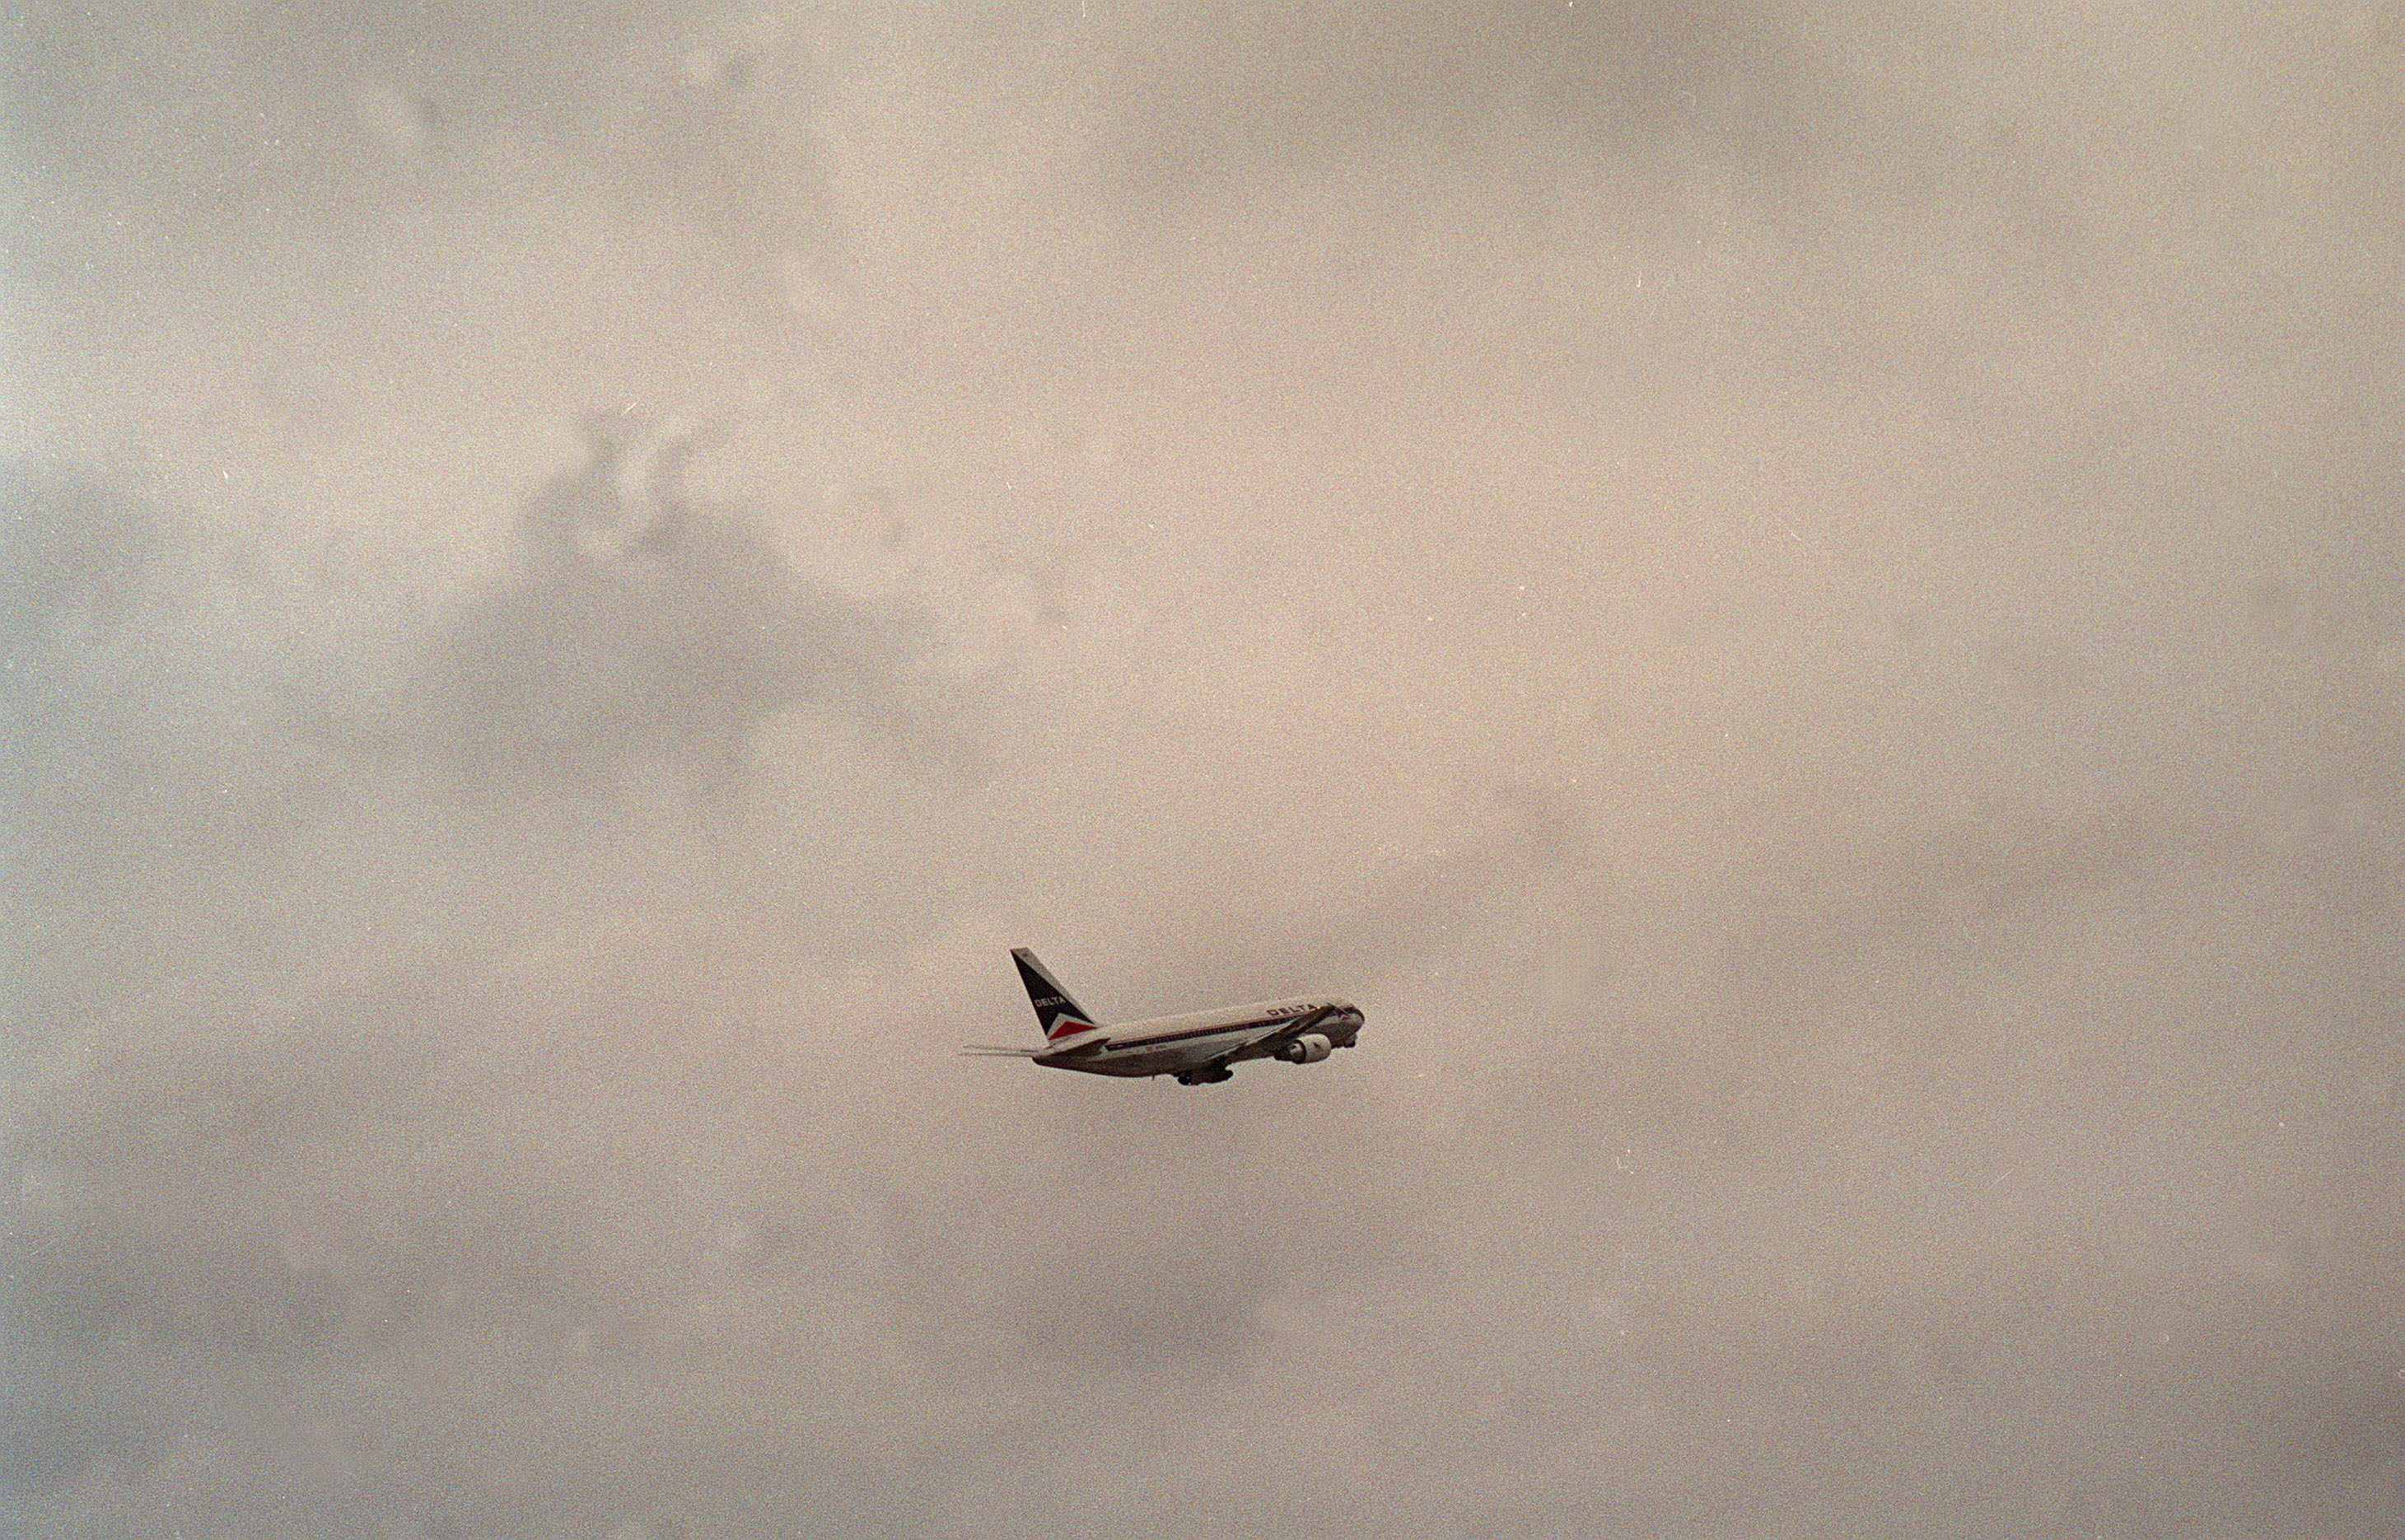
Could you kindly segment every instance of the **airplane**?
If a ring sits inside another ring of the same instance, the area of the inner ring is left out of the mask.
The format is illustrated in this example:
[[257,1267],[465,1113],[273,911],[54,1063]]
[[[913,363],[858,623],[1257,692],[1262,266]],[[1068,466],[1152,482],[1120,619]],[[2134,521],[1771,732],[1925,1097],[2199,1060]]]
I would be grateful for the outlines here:
[[1047,1041],[1041,1049],[980,1045],[962,1049],[968,1055],[1026,1057],[1042,1066],[1118,1077],[1173,1075],[1183,1085],[1215,1084],[1231,1079],[1233,1063],[1270,1057],[1298,1065],[1321,1062],[1335,1049],[1354,1047],[1365,1015],[1351,1001],[1327,997],[1301,997],[1108,1026],[1079,1005],[1031,950],[1020,946],[1011,952]]

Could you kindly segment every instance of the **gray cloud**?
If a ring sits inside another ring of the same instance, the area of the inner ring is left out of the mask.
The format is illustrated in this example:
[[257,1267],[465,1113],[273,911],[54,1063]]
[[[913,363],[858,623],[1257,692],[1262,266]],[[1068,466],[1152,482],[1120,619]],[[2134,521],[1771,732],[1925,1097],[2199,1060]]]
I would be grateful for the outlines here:
[[[1651,6],[1264,16],[1094,2],[921,13],[880,7],[31,17],[10,79],[12,363],[4,477],[13,886],[0,1515],[25,1533],[2385,1533],[2398,1514],[2398,695],[2394,39],[2370,20]],[[1077,1083],[949,1052],[1026,1029],[1003,958],[1022,941],[1118,1015],[1324,986],[1370,1009],[1360,1051],[1206,1089]]]
[[970,726],[934,719],[935,708],[965,707],[965,698],[938,699],[945,684],[914,678],[924,622],[899,606],[873,607],[793,572],[753,520],[736,509],[700,505],[682,491],[679,468],[693,447],[673,436],[653,442],[644,426],[614,413],[587,420],[588,463],[554,480],[523,509],[514,536],[515,573],[502,588],[471,599],[430,641],[427,699],[401,707],[404,719],[423,721],[472,783],[527,773],[589,780],[628,762],[663,762],[694,777],[703,791],[729,789],[739,777],[762,723],[804,703],[836,706],[893,737],[921,739],[966,766],[977,752]]

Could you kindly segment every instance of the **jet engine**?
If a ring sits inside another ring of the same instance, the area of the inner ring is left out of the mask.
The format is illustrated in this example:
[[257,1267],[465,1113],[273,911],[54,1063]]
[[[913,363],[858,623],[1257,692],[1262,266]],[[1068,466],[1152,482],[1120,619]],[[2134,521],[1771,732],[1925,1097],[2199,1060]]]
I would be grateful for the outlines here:
[[1277,1057],[1285,1061],[1297,1064],[1316,1063],[1329,1057],[1332,1047],[1330,1041],[1326,1035],[1307,1032],[1279,1050]]

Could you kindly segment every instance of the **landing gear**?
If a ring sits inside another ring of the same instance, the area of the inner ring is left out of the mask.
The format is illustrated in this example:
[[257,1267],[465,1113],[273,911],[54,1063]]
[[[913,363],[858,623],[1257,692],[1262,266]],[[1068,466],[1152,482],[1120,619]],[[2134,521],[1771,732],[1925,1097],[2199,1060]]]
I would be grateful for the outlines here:
[[1214,1068],[1178,1073],[1175,1078],[1182,1085],[1190,1085],[1223,1083],[1233,1078],[1233,1070],[1221,1066]]

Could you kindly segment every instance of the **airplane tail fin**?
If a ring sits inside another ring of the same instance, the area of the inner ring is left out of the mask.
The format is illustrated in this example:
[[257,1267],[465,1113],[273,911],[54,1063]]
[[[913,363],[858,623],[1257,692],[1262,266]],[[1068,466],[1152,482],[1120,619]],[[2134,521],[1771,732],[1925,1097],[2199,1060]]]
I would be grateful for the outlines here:
[[1030,949],[1014,947],[1012,955],[1048,1043],[1099,1026],[1099,1020],[1077,1004],[1063,987]]

